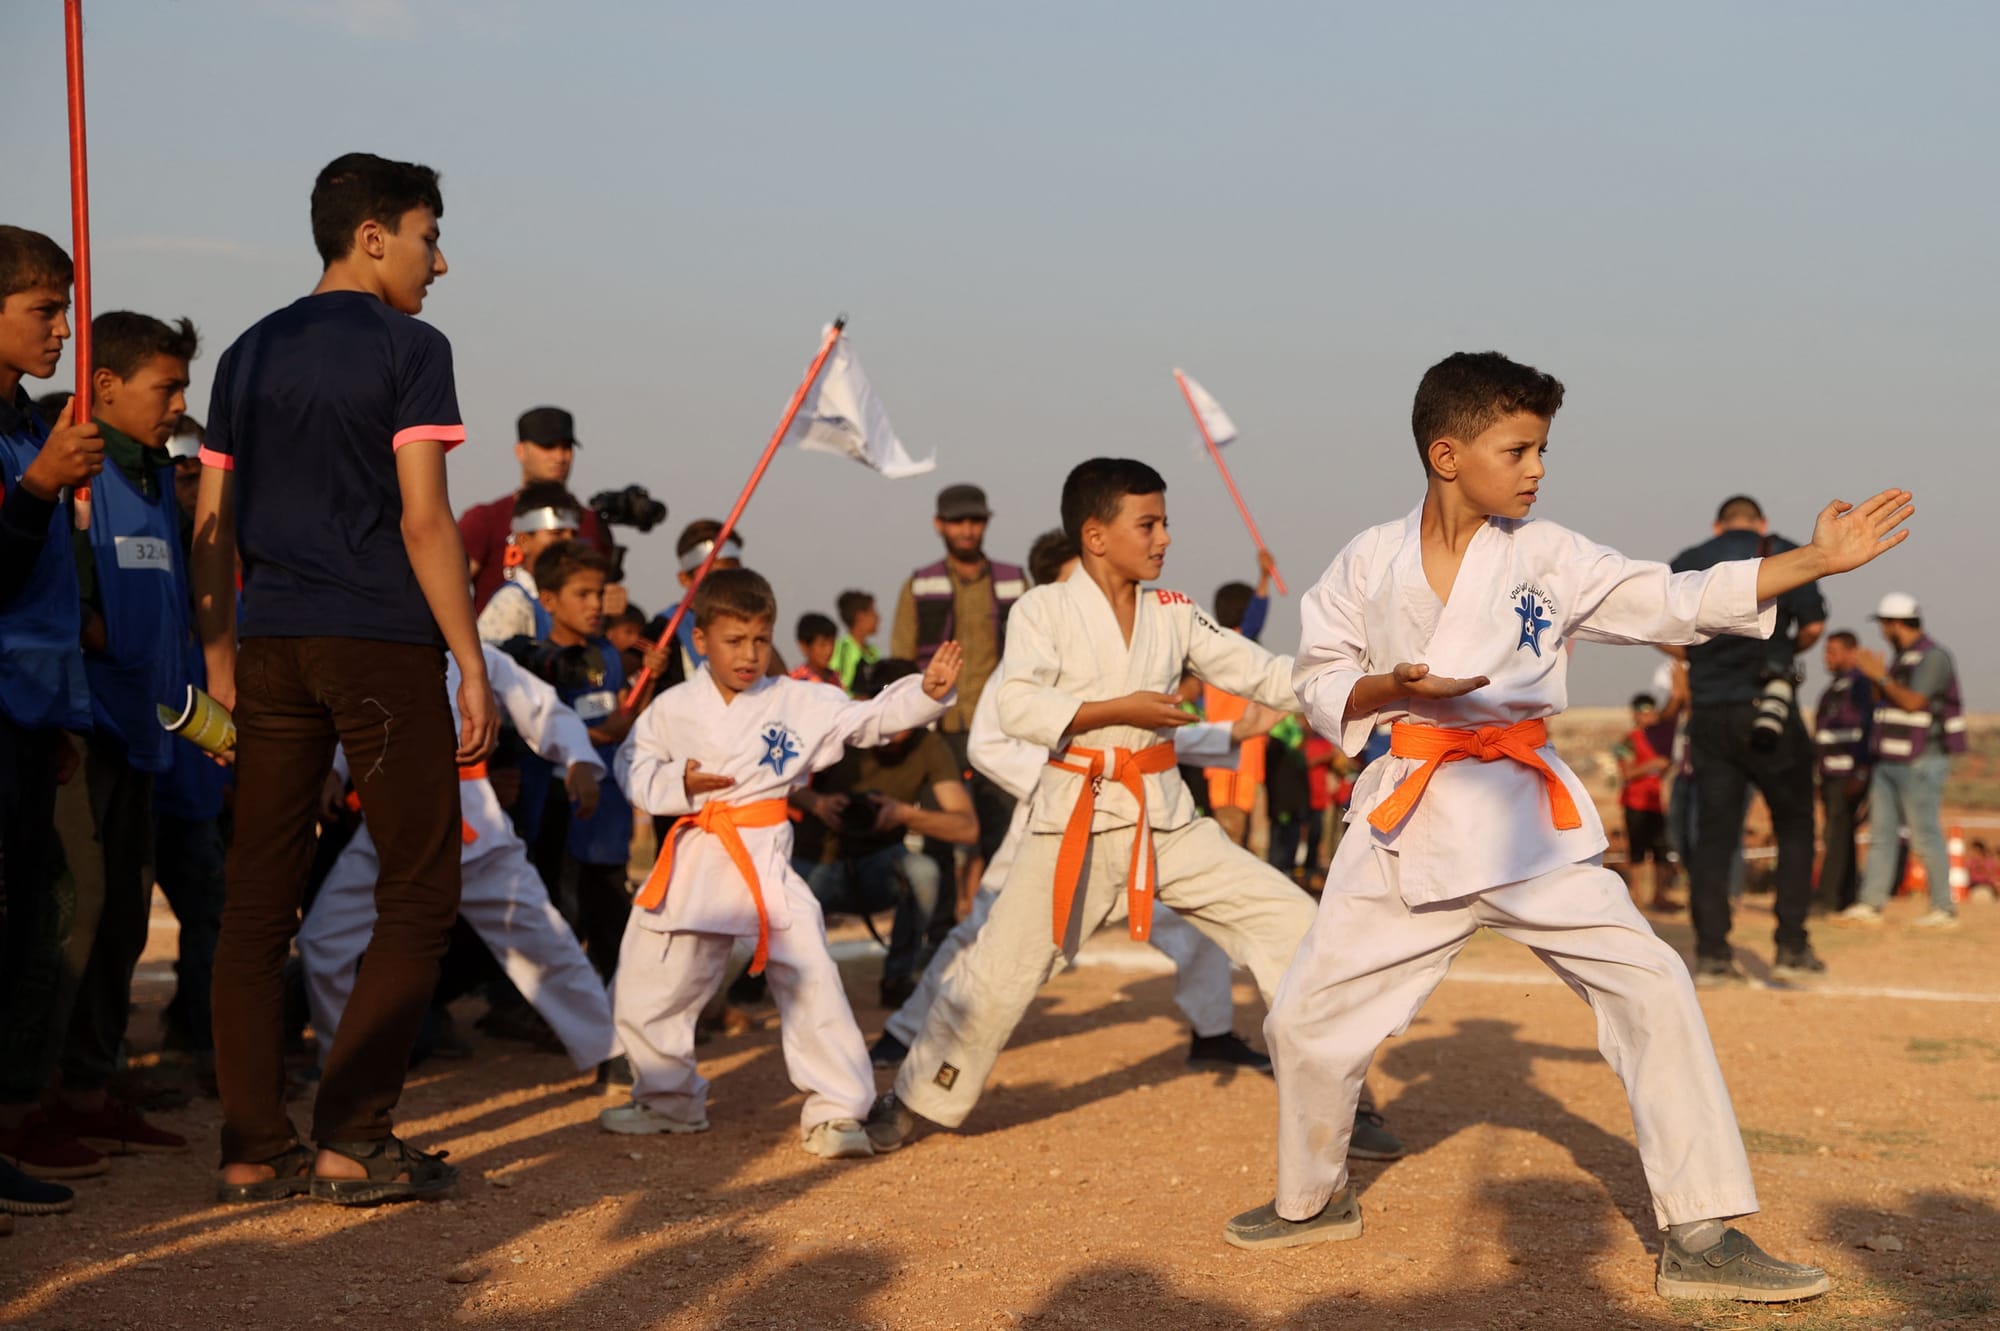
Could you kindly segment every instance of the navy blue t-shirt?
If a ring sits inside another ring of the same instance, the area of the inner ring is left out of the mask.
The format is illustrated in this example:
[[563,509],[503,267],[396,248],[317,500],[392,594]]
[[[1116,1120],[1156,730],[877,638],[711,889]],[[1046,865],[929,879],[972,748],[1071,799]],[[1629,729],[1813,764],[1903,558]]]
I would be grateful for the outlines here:
[[[1768,641],[1726,634],[1688,648],[1690,704],[1699,706],[1756,700],[1769,676],[1791,672],[1794,662],[1792,640],[1801,626],[1824,621],[1829,611],[1816,581],[1778,597],[1776,630]],[[1675,572],[1704,570],[1726,561],[1749,559],[1796,549],[1796,544],[1780,536],[1763,537],[1751,530],[1729,530],[1682,552],[1670,564]]]
[[261,320],[237,340],[217,363],[202,461],[233,472],[237,538],[244,568],[243,637],[335,636],[415,644],[435,644],[439,633],[407,557],[401,530],[402,503],[394,452],[408,442],[437,439],[450,449],[466,437],[456,398],[449,342],[440,331],[362,292],[330,292],[307,296]]

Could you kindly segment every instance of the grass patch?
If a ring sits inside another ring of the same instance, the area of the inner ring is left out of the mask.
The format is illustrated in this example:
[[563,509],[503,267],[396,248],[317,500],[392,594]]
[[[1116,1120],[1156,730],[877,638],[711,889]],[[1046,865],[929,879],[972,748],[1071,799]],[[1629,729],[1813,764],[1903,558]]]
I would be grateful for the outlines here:
[[1907,1042],[1906,1052],[1912,1061],[1928,1064],[1935,1064],[1958,1061],[1976,1055],[1983,1055],[1987,1062],[2000,1062],[2000,1043],[1978,1038],[1964,1037],[1941,1039],[1914,1037]]
[[1924,1300],[1927,1310],[1934,1315],[1943,1318],[1967,1317],[1990,1313],[2000,1307],[2000,1292],[1996,1292],[1996,1283],[1993,1275],[1981,1276],[1950,1276],[1925,1291]]
[[1817,1153],[1820,1144],[1796,1135],[1772,1132],[1746,1127],[1741,1133],[1746,1150],[1753,1153],[1784,1155],[1812,1155]]

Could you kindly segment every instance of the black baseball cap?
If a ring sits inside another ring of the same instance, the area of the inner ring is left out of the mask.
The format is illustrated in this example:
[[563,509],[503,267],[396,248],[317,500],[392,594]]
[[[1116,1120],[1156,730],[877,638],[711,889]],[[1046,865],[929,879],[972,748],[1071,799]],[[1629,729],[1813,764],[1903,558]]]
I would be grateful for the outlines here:
[[980,487],[968,484],[956,484],[942,489],[937,497],[936,516],[939,520],[989,519],[991,515],[984,492]]
[[542,406],[531,409],[519,417],[517,424],[517,439],[546,449],[565,443],[578,447],[573,418],[568,411],[552,406]]

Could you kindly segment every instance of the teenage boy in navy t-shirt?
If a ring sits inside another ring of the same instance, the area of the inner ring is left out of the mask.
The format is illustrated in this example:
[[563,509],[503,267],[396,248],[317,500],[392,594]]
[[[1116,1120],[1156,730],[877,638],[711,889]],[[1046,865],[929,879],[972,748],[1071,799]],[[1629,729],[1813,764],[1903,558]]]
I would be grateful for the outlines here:
[[[218,362],[195,526],[196,599],[212,695],[236,712],[238,788],[223,924],[214,967],[214,1038],[223,1111],[221,1201],[248,1201],[308,1191],[320,1199],[351,1205],[431,1195],[451,1186],[456,1169],[394,1137],[390,1119],[459,905],[461,816],[457,766],[481,762],[494,745],[498,718],[467,591],[465,558],[447,495],[444,453],[464,439],[446,337],[416,318],[431,282],[448,270],[437,241],[442,201],[433,169],[350,153],[320,172],[310,201],[314,241],[326,268],[313,293],[253,325]],[[310,1131],[318,1152],[301,1145],[283,1103],[281,969],[297,929],[320,792],[337,741],[344,748],[380,854],[376,925],[345,1016],[326,1058]],[[457,736],[444,686],[446,646],[461,669]],[[232,584],[240,555],[244,603],[239,656]]]

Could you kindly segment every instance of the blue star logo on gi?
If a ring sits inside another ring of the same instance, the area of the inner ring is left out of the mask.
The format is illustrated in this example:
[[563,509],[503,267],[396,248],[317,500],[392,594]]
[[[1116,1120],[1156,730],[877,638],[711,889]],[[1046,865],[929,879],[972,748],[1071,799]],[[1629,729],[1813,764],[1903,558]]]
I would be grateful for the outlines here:
[[1525,592],[1520,597],[1514,611],[1521,621],[1521,631],[1516,650],[1526,647],[1531,649],[1538,658],[1542,655],[1541,638],[1544,631],[1552,626],[1553,620],[1544,615],[1542,604],[1533,592]]
[[770,768],[778,777],[783,777],[788,764],[799,756],[799,749],[789,731],[782,725],[773,725],[764,732],[761,738],[766,748],[758,766]]

